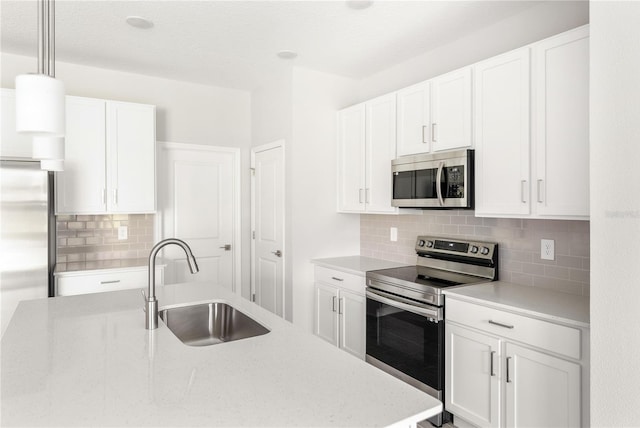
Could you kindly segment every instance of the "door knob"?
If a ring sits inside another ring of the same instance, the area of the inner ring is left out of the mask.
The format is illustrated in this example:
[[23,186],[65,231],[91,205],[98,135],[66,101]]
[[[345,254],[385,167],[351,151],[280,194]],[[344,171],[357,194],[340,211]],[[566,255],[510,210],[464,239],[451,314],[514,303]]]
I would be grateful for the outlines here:
[[275,255],[278,257],[282,257],[282,252],[279,250],[277,250],[275,251],[271,253]]
[[226,251],[231,251],[231,244],[225,244],[225,245],[218,248],[223,249]]

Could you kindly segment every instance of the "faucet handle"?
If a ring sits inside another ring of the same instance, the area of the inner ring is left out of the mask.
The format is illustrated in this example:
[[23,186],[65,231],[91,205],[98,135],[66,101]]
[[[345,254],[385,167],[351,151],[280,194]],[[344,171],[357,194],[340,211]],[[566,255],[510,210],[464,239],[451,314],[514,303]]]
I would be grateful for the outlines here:
[[146,314],[146,308],[147,298],[145,293],[143,289],[140,290],[143,298],[143,302],[145,303],[143,306],[143,310]]

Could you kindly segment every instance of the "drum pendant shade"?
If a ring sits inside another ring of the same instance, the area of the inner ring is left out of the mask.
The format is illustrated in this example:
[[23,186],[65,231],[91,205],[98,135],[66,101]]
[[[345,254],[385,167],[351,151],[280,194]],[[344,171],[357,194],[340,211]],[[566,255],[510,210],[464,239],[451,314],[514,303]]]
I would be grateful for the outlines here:
[[40,161],[41,165],[41,170],[54,171],[64,171],[64,160],[58,159],[54,159],[52,160],[42,160]]
[[34,136],[43,136],[62,137],[65,133],[65,92],[63,82],[43,74],[28,74],[17,76],[15,81],[16,87],[16,127],[18,132]]
[[33,147],[32,158],[40,160],[50,160],[55,159],[62,160],[65,156],[65,151],[64,138],[60,137],[47,137],[37,136],[33,138]]

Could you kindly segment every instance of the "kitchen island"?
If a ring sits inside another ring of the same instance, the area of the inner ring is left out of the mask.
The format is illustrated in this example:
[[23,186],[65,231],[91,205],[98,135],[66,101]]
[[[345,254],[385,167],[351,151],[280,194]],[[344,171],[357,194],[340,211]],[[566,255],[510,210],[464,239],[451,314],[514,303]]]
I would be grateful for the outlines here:
[[131,290],[26,301],[19,305],[1,343],[1,401],[0,426],[47,426],[390,426],[409,427],[440,412],[443,406],[439,401],[309,334],[258,306],[220,287],[205,283],[187,283],[160,287],[157,291],[160,308],[212,301],[223,301],[242,311],[269,329],[266,335],[210,346],[194,347],[185,345],[160,321],[158,329],[150,331],[144,329],[143,301],[139,290]]

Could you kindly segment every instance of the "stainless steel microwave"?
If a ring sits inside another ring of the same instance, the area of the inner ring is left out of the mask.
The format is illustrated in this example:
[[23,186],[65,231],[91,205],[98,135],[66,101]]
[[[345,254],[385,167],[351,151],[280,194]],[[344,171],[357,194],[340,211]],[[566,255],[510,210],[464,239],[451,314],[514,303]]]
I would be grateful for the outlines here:
[[392,161],[393,196],[392,205],[396,207],[407,207],[437,209],[474,209],[474,151],[470,149],[401,157]]

